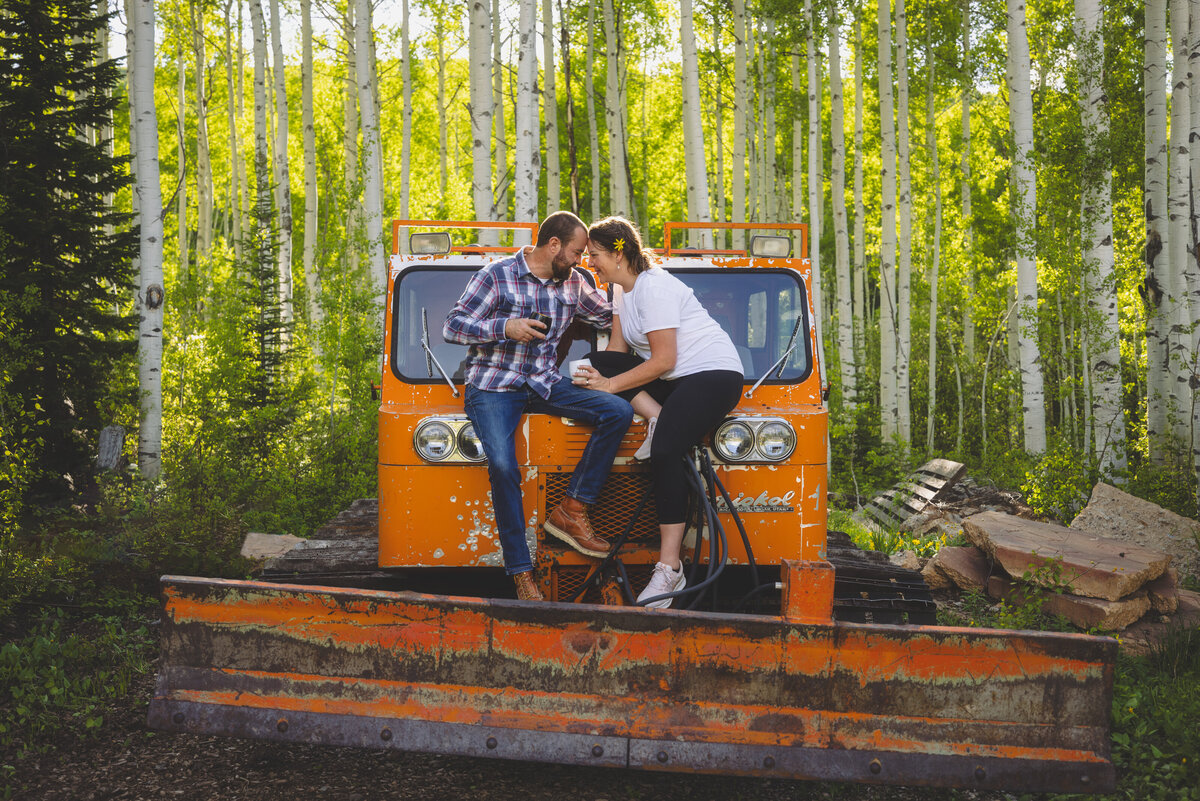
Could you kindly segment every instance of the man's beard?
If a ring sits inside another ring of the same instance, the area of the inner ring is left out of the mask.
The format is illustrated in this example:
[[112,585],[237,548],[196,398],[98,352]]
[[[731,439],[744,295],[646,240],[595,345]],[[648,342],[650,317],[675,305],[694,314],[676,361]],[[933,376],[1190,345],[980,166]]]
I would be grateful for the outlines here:
[[552,262],[552,278],[557,282],[561,282],[567,279],[573,271],[574,265],[571,261],[560,256],[556,256]]

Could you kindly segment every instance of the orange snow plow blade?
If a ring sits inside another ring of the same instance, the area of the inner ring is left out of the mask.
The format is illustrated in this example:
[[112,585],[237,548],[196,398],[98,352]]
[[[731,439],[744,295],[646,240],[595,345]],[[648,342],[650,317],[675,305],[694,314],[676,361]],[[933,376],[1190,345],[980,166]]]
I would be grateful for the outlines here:
[[1103,792],[1114,789],[1114,771],[1108,754],[1115,641],[1080,635],[933,627],[804,622],[777,617],[542,603],[173,577],[165,577],[162,658],[148,723],[155,729],[326,744],[658,770],[1026,791]]

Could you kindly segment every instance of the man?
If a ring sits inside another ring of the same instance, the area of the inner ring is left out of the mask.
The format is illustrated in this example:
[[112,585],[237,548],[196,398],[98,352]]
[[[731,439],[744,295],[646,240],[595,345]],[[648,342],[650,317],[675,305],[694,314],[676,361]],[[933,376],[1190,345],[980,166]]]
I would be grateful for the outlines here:
[[575,214],[560,210],[547,217],[539,227],[537,243],[477,271],[444,322],[443,335],[448,342],[470,345],[467,360],[465,410],[481,441],[488,463],[493,506],[507,573],[514,578],[519,599],[543,600],[532,578],[533,566],[526,539],[515,434],[525,411],[545,412],[589,423],[595,429],[575,469],[563,499],[544,523],[546,531],[587,556],[604,557],[609,545],[592,532],[586,508],[598,498],[633,412],[629,403],[619,397],[576,386],[557,370],[557,344],[575,317],[599,329],[612,327],[611,305],[575,270],[588,243],[587,228]]

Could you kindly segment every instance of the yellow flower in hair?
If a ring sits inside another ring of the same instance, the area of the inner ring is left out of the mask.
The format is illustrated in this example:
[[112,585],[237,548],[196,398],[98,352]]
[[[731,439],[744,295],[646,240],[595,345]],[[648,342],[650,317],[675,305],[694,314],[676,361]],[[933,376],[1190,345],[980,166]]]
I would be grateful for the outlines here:
[[617,252],[623,252],[625,245],[625,238],[620,238],[615,240],[613,249]]

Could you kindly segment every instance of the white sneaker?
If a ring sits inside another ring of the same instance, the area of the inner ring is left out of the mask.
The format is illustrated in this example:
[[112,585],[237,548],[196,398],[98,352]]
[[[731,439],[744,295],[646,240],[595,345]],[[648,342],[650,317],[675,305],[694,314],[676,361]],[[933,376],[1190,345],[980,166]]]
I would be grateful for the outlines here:
[[[673,569],[663,562],[657,562],[647,586],[638,596],[638,603],[641,604],[644,599],[651,598],[682,589],[686,586],[686,580],[683,569],[682,562],[678,570]],[[667,598],[645,604],[646,608],[666,608],[671,606],[673,598]]]
[[651,455],[651,451],[652,441],[656,426],[657,421],[657,417],[653,417],[649,419],[647,426],[647,433],[643,442],[635,453],[634,458],[639,461],[646,461],[650,459]]

